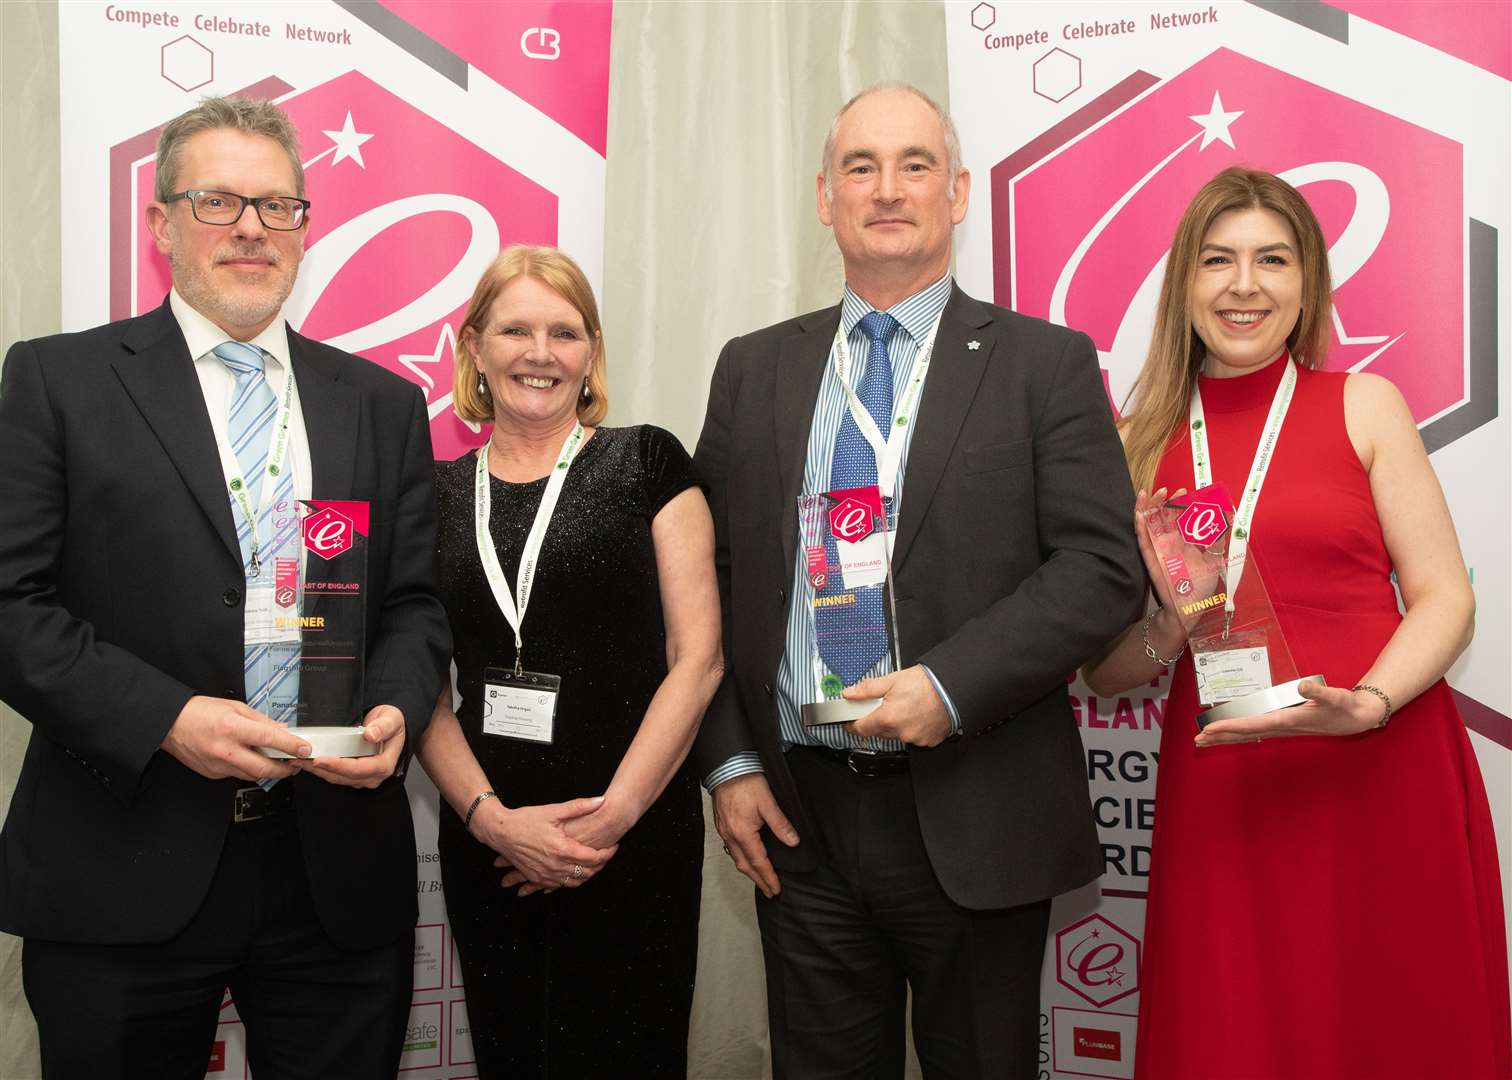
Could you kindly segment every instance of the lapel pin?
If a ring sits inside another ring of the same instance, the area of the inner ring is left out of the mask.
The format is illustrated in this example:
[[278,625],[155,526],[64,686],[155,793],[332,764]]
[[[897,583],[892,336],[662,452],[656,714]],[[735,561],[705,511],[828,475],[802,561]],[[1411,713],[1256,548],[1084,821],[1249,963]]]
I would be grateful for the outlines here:
[[972,340],[967,343],[967,348],[972,351],[975,351],[979,349],[981,344],[979,340]]

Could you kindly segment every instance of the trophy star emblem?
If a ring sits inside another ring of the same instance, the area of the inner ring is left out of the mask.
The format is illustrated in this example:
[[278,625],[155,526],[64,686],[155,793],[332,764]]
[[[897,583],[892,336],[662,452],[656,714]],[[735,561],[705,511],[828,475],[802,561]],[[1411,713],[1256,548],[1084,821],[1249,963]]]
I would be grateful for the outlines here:
[[967,348],[972,351],[977,351],[980,347],[981,343],[977,340],[972,340],[967,343]]

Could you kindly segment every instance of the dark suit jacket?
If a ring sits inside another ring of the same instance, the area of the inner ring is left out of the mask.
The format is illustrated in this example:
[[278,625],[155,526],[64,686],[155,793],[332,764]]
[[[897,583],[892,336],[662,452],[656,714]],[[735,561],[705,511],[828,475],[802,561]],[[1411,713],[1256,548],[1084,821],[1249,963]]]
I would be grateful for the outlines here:
[[[79,333],[17,343],[8,354],[0,384],[0,696],[34,726],[0,843],[0,929],[28,937],[94,943],[141,943],[166,940],[187,924],[205,895],[230,824],[236,780],[206,780],[158,748],[183,705],[195,693],[244,699],[242,573],[235,528],[204,399],[182,333],[166,303],[154,312]],[[313,497],[371,501],[364,709],[386,702],[402,709],[410,749],[430,718],[450,644],[446,617],[434,593],[432,458],[424,401],[416,388],[373,364],[289,332],[289,346],[311,452]],[[303,854],[318,915],[331,938],[342,947],[372,947],[408,932],[416,917],[413,831],[402,779],[392,778],[376,790],[348,789],[301,774],[292,779]]]
[[[1087,336],[976,301],[956,288],[946,306],[907,459],[893,563],[899,642],[903,664],[928,664],[959,708],[964,735],[932,749],[912,749],[911,768],[921,829],[935,873],[953,901],[975,910],[1039,900],[1085,883],[1102,873],[1081,745],[1069,704],[1067,676],[1136,617],[1144,576],[1132,529],[1133,493],[1091,343]],[[758,750],[774,794],[802,837],[806,817],[783,757],[773,690],[784,643],[796,540],[796,509],[813,409],[840,313],[837,306],[731,340],[719,358],[695,459],[710,488],[728,656],[727,675],[702,724],[694,759],[705,773],[739,751]],[[815,857],[807,844],[791,850],[767,836],[767,847],[778,869],[809,869]]]

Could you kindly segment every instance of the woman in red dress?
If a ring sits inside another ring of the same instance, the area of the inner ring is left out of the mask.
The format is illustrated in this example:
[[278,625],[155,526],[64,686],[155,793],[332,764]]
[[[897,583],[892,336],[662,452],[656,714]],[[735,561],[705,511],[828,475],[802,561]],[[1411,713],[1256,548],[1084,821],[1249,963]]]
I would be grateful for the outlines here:
[[[1404,400],[1383,377],[1322,370],[1331,324],[1331,290],[1323,232],[1303,197],[1274,175],[1234,168],[1219,174],[1199,191],[1178,225],[1167,266],[1150,350],[1121,428],[1138,498],[1136,525],[1160,605],[1085,670],[1086,683],[1101,696],[1145,683],[1176,663],[1162,734],[1136,1060],[1140,1080],[1502,1080],[1512,1074],[1505,923],[1492,822],[1476,758],[1443,676],[1471,639],[1474,601],[1448,508]],[[1304,704],[1195,728],[1199,702],[1186,636],[1143,516],[1169,496],[1216,482],[1242,496],[1234,527],[1248,538],[1247,563],[1263,581],[1299,671],[1324,677],[1300,686]],[[1399,614],[1393,569],[1406,615]]]

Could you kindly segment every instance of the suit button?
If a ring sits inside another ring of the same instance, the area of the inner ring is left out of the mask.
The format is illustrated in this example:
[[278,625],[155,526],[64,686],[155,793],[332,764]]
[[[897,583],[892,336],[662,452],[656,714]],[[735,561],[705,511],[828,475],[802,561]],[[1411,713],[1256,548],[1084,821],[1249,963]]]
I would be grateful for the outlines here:
[[763,684],[763,688],[765,692],[768,696],[772,696],[773,692],[772,688],[770,684]]
[[233,587],[227,589],[223,592],[222,599],[225,606],[230,607],[235,607],[241,602],[241,592],[237,589]]

